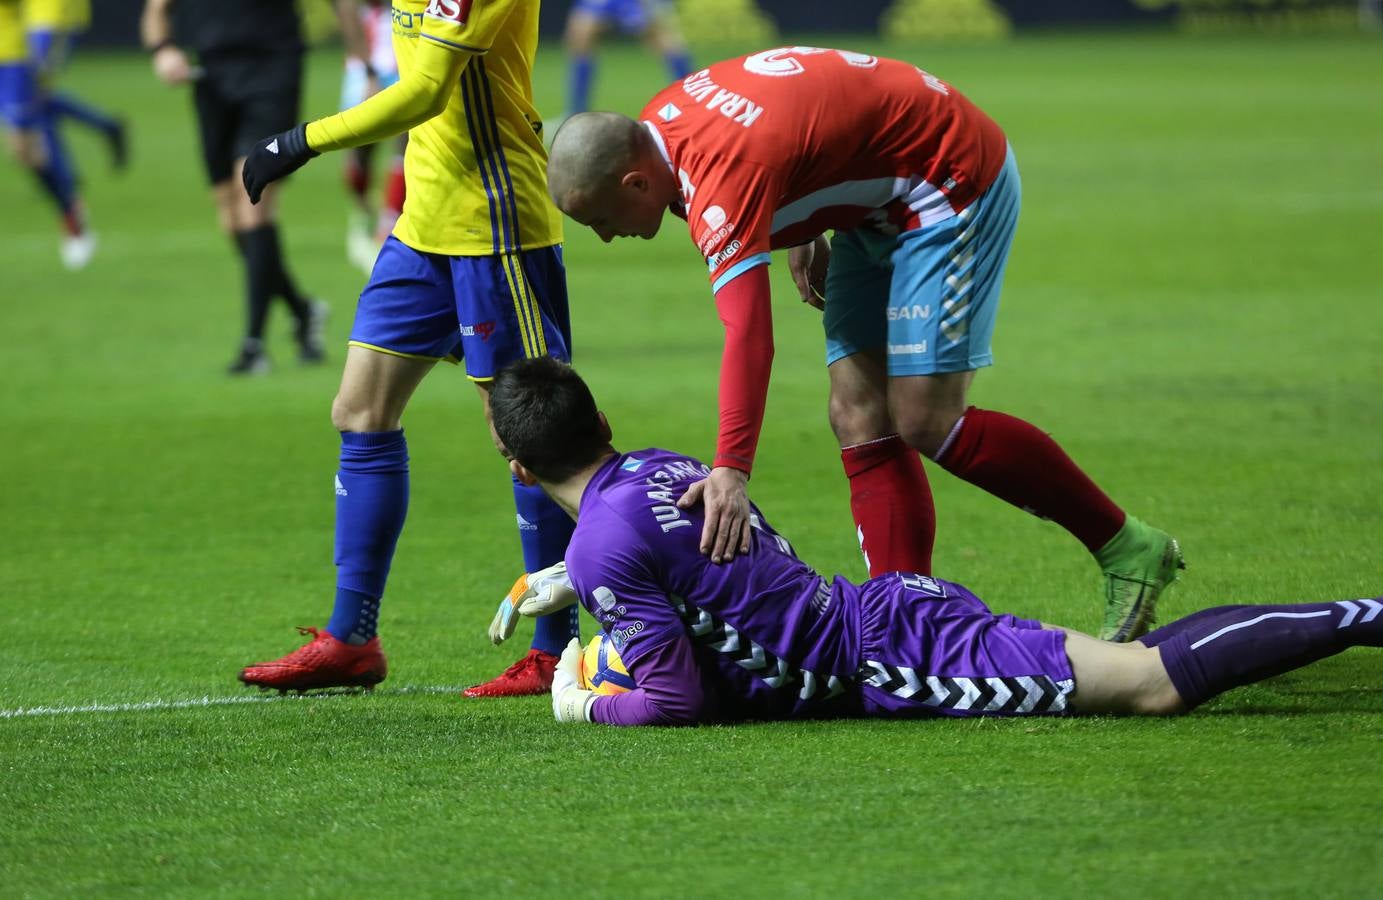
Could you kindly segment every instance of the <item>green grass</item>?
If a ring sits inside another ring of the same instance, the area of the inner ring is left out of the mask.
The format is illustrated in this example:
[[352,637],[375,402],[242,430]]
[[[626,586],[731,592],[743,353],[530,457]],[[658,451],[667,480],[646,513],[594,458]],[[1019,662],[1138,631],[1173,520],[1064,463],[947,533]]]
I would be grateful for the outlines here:
[[[484,643],[483,628],[519,566],[508,483],[464,378],[447,369],[424,385],[408,414],[414,499],[382,614],[393,675],[375,694],[133,711],[0,718],[0,893],[11,896],[105,895],[760,896],[1381,896],[1383,659],[1362,649],[1219,700],[1181,720],[846,722],[656,731],[557,726],[546,699],[476,703],[422,690],[488,678],[515,655]],[[998,365],[979,376],[972,399],[1047,428],[1126,508],[1180,536],[1191,568],[1164,608],[1169,617],[1219,603],[1335,599],[1379,594],[1383,485],[1383,187],[1380,47],[1368,40],[1184,40],[1140,37],[1029,40],[989,47],[915,48],[848,42],[914,60],[958,85],[1003,123],[1022,165],[1026,201],[994,342]],[[275,375],[241,383],[223,377],[240,323],[239,276],[201,182],[188,97],[156,86],[141,56],[78,58],[68,86],[127,112],[135,126],[134,170],[112,180],[93,140],[75,136],[102,253],[84,273],[59,270],[51,215],[15,167],[0,168],[0,324],[3,330],[0,568],[6,638],[0,664],[0,710],[241,697],[236,668],[294,647],[293,624],[321,624],[329,610],[335,440],[327,412],[360,277],[344,264],[339,159],[318,159],[293,180],[284,216],[299,280],[333,304],[334,364],[318,371],[294,368],[283,318],[274,320]],[[706,455],[713,449],[719,328],[694,249],[672,221],[656,241],[602,244],[573,228],[566,244],[579,360],[626,448],[660,444]],[[752,493],[813,565],[861,576],[844,481],[826,419],[819,322],[792,294],[780,262],[775,380]],[[996,607],[1092,630],[1098,625],[1097,573],[1072,539],[933,469],[940,527],[936,571],[973,587]],[[601,104],[632,112],[663,82],[656,63],[627,47],[610,56],[597,85]],[[306,110],[332,109],[337,61],[316,56]],[[541,108],[561,107],[561,55],[546,49],[537,80]]]

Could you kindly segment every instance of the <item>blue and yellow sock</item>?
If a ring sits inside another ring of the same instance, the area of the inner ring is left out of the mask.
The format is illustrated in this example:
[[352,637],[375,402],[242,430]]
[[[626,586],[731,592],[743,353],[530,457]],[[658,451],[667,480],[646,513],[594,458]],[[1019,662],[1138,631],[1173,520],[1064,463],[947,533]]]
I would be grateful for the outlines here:
[[343,433],[339,469],[336,476],[336,521],[335,562],[338,568],[336,602],[327,630],[339,640],[361,645],[375,636],[379,606],[397,543],[405,521],[409,497],[408,451],[403,430],[375,433]]
[[[526,486],[514,478],[513,488],[519,533],[522,546],[525,570],[531,572],[561,562],[575,527],[573,520],[539,488]],[[532,648],[559,656],[572,637],[579,637],[579,622],[578,607],[573,606],[569,609],[536,618]]]

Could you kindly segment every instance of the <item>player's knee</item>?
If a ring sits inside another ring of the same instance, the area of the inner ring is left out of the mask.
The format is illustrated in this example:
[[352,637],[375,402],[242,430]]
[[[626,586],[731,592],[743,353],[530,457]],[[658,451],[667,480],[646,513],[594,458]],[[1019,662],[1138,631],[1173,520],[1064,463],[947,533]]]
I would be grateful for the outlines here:
[[866,397],[848,397],[833,392],[828,404],[828,414],[831,427],[842,447],[855,445],[878,439],[893,433],[894,428],[885,403]]
[[1187,706],[1168,677],[1164,673],[1152,679],[1137,691],[1131,703],[1132,711],[1138,715],[1155,716],[1169,716],[1182,714],[1187,711]]
[[930,458],[934,459],[959,417],[959,411],[922,408],[895,411],[893,415],[899,433],[910,446]]
[[386,416],[379,410],[344,393],[338,393],[333,402],[331,409],[332,425],[340,432],[368,433],[393,430],[398,424],[386,421]]

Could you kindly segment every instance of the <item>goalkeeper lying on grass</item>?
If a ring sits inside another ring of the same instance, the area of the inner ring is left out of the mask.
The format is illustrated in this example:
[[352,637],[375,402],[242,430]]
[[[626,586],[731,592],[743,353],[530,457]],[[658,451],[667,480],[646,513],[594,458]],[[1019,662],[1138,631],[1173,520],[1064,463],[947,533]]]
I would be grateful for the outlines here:
[[501,606],[490,635],[497,643],[512,633],[515,613],[549,613],[579,601],[600,622],[638,686],[623,695],[599,696],[577,685],[578,645],[574,639],[561,658],[552,689],[556,719],[626,725],[672,725],[717,720],[843,716],[901,717],[1102,713],[1171,714],[1187,711],[1226,690],[1279,674],[1357,645],[1383,646],[1383,598],[1289,605],[1227,606],[1203,610],[1151,632],[1134,644],[1110,644],[1073,631],[994,613],[961,585],[910,573],[891,573],[857,585],[840,577],[827,581],[801,561],[755,509],[751,551],[718,565],[699,552],[701,509],[682,495],[709,470],[694,459],[657,448],[621,454],[611,447],[609,426],[580,377],[567,364],[540,357],[515,363],[498,374],[490,397],[493,425],[518,479],[538,484],[578,521],[565,564],[525,577]]

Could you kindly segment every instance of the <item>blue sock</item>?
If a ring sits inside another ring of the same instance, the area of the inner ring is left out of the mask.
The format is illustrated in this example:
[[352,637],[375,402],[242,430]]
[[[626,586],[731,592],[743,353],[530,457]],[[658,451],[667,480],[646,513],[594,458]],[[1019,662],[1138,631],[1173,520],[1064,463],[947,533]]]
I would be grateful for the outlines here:
[[685,50],[665,54],[664,59],[670,73],[675,81],[683,79],[692,72],[692,63],[689,53]]
[[337,639],[360,645],[376,635],[378,611],[397,541],[405,520],[409,498],[408,449],[402,430],[373,433],[343,433],[339,469],[336,476],[336,520],[335,563],[338,568],[336,602],[327,630]]
[[579,56],[572,59],[569,64],[567,114],[571,115],[588,110],[590,89],[594,74],[594,59],[589,56]]
[[54,118],[70,118],[80,123],[107,133],[112,132],[118,128],[118,122],[114,117],[66,92],[58,92],[49,97],[48,106]]
[[46,114],[39,126],[45,146],[46,161],[43,167],[33,171],[62,214],[66,215],[72,212],[76,202],[77,188],[75,170],[55,125],[55,118]]
[[[575,526],[571,518],[537,486],[527,487],[514,478],[513,489],[525,569],[530,572],[552,565],[562,560]],[[579,637],[579,618],[577,605],[568,609],[536,619],[532,648],[559,656],[572,637]]]

